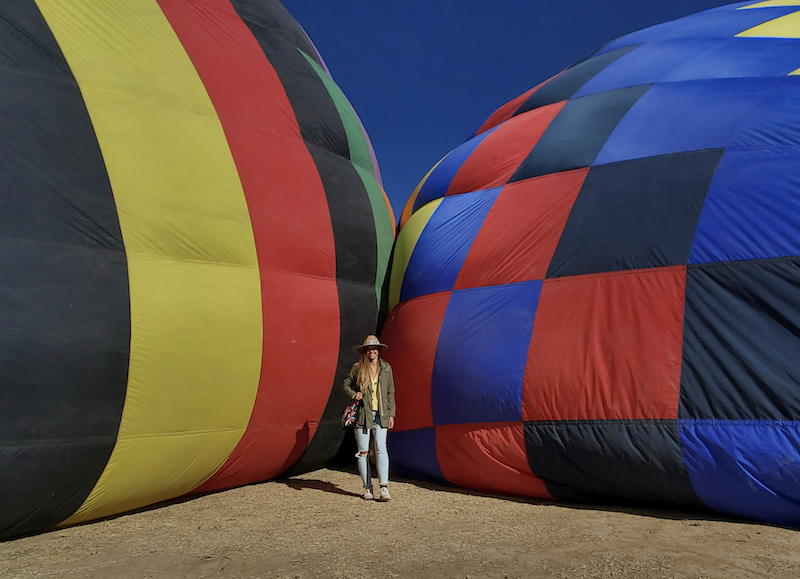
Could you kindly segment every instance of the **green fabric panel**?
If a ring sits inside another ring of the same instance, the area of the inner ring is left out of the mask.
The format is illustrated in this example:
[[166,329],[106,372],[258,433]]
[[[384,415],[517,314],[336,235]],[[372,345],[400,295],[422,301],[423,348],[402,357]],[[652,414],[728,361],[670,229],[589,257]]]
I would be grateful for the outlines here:
[[339,113],[346,132],[352,162],[363,182],[372,207],[377,238],[378,254],[376,278],[376,294],[380,305],[383,301],[382,288],[388,272],[389,262],[395,237],[392,217],[388,207],[386,198],[375,176],[375,169],[366,136],[354,109],[333,79],[308,55],[300,51],[318,74],[328,91]]
[[378,250],[378,255],[376,281],[376,289],[380,305],[382,297],[381,291],[388,273],[390,257],[395,240],[394,230],[392,226],[393,220],[385,199],[384,194],[375,177],[374,173],[358,165],[354,165],[366,188],[372,205],[375,218]]
[[347,135],[351,161],[357,167],[363,167],[374,176],[375,170],[367,141],[360,122],[354,109],[333,79],[308,55],[300,51],[317,73],[325,85],[339,113]]

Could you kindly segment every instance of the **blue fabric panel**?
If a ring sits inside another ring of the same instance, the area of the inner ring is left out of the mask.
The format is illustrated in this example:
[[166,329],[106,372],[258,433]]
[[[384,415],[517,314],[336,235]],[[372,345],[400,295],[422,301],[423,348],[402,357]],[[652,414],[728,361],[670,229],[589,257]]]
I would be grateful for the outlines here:
[[745,260],[800,255],[800,152],[800,146],[786,147],[772,147],[728,149],[725,153],[710,186],[700,217],[690,253],[689,263]]
[[462,194],[446,197],[435,211],[422,233],[414,249],[402,283],[400,300],[405,301],[419,296],[452,290],[459,273],[475,239],[502,188],[501,187],[482,191]]
[[467,159],[483,141],[486,137],[498,128],[496,127],[467,141],[450,152],[436,167],[421,188],[413,207],[413,212],[432,201],[444,197],[455,175]]
[[542,285],[541,280],[498,286],[453,291],[442,326],[432,376],[432,406],[434,421],[437,425],[464,423],[507,422],[521,421],[521,402],[523,381],[534,320]]
[[[764,96],[757,106],[745,117],[741,119],[741,123],[728,146],[733,147],[753,147],[779,145],[800,145],[800,89],[800,76],[793,75],[769,80],[769,84],[764,88]],[[800,55],[800,43],[798,43],[798,50]]]
[[584,421],[524,422],[525,442],[531,470],[538,477],[542,479],[551,495],[562,500],[604,502],[622,499],[649,502],[667,502],[689,506],[703,506],[693,490],[682,456],[677,420],[588,420]]
[[679,67],[665,77],[663,82],[672,82],[701,79],[786,76],[800,66],[800,41],[793,39],[759,38],[732,38],[714,47]]
[[630,34],[613,41],[604,47],[600,52],[608,52],[630,44],[644,43],[674,39],[703,37],[708,38],[730,38],[739,33],[763,23],[797,11],[798,6],[776,7],[742,10],[735,10],[736,6],[745,6],[756,1],[724,6],[644,29]]
[[684,459],[696,492],[706,505],[720,512],[796,527],[800,525],[800,425],[796,422],[721,421],[711,420],[688,420],[680,422]]
[[601,91],[646,84],[653,84],[660,81],[673,70],[713,47],[726,41],[721,39],[693,39],[675,41],[653,42],[642,45],[632,52],[613,62],[576,92],[573,98],[576,98]]
[[448,484],[441,473],[436,452],[435,428],[429,428],[397,432],[391,431],[388,437],[388,449],[391,460],[391,467],[394,472],[402,476],[415,479],[432,481],[442,484]]
[[708,81],[696,81],[654,85],[628,112],[615,128],[594,161],[596,165],[665,154],[729,146],[738,128],[773,88],[779,85],[781,79],[723,79]]
[[687,272],[679,418],[735,420],[800,420],[800,307],[800,257],[767,260],[727,262],[689,266]]
[[785,76],[800,66],[798,55],[800,41],[793,39],[749,38],[709,39],[703,38],[649,43],[641,46],[636,50],[611,64],[575,93],[574,98],[601,91],[636,85],[707,79]]

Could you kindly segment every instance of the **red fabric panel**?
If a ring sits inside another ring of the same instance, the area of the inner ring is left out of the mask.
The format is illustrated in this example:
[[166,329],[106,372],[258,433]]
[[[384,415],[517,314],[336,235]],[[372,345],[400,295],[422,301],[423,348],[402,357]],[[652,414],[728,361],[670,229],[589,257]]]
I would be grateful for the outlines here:
[[[221,470],[198,490],[211,490],[244,484],[278,475],[303,450],[314,429],[328,399],[337,363],[339,329],[334,240],[326,196],[314,162],[303,141],[291,105],[279,79],[254,37],[227,0],[205,0],[194,2],[159,0],[159,4],[178,36],[204,84],[219,117],[240,177],[250,214],[261,276],[264,349],[261,378],[254,408],[245,436]],[[291,403],[285,399],[288,385],[296,383],[301,368],[304,404]]]
[[489,116],[476,133],[478,135],[500,124],[513,117],[518,108],[537,90],[543,85],[561,74],[561,73],[543,82],[502,106]]
[[686,279],[686,266],[585,275],[545,280],[536,316],[523,386],[522,413],[523,421],[646,419],[676,419],[678,410],[683,336],[683,315]]
[[430,427],[434,425],[431,401],[431,380],[440,332],[449,301],[450,292],[428,295],[403,302],[393,309],[384,327],[381,338],[388,347],[383,353],[383,357],[392,365],[396,387],[396,423],[395,430],[400,431]]
[[463,265],[455,284],[455,289],[504,284],[544,278],[576,198],[590,169],[582,169],[552,174],[511,184],[504,187],[489,213]]
[[551,122],[568,101],[564,101],[536,109],[525,114],[510,119],[486,137],[461,166],[448,187],[447,195],[457,194],[491,188],[506,184],[519,166],[527,157]]
[[522,423],[486,423],[482,424],[456,424],[436,427],[436,443],[437,457],[442,474],[446,480],[463,487],[484,491],[505,493],[549,499],[554,499],[548,492],[543,481],[534,475],[529,467]]
[[294,463],[306,448],[315,432],[328,400],[336,369],[338,342],[324,344],[309,332],[309,328],[327,329],[339,327],[338,310],[331,307],[330,302],[339,298],[335,280],[302,277],[292,273],[269,271],[261,279],[272,286],[271,296],[280,306],[270,312],[286,323],[281,331],[264,334],[264,352],[261,381],[251,418],[244,436],[225,464],[198,492],[216,490],[267,479],[278,475]]

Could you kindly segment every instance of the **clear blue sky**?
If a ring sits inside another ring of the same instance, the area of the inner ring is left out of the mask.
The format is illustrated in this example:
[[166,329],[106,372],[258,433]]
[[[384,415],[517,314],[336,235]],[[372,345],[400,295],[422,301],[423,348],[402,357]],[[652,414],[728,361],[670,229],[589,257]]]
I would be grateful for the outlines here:
[[361,118],[376,150],[386,191],[398,216],[414,187],[435,162],[466,139],[492,111],[609,41],[640,29],[730,2],[710,0],[676,0],[653,2],[646,0],[387,0],[282,0],[286,7],[310,35],[333,75]]

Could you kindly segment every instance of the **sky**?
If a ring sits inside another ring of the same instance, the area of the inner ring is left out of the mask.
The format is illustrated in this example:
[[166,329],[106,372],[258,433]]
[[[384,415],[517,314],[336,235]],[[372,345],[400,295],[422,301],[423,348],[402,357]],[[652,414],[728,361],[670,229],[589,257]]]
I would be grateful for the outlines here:
[[370,137],[377,156],[385,188],[397,217],[417,183],[438,160],[465,140],[497,108],[615,38],[649,26],[729,3],[711,0],[671,0],[667,2],[637,0],[281,0],[307,32],[329,67],[332,76],[355,108]]

